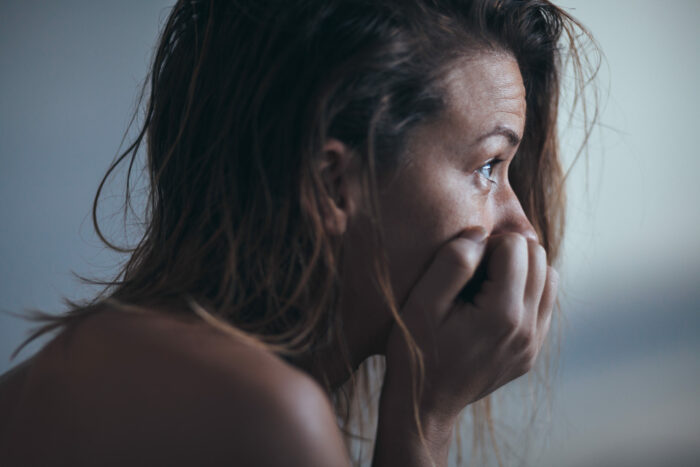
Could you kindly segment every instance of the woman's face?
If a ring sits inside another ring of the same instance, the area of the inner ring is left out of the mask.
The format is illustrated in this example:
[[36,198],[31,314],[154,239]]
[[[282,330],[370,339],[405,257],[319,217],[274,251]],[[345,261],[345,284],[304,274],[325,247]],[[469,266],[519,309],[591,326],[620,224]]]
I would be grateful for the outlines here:
[[[399,304],[403,303],[415,282],[423,274],[438,248],[467,229],[481,227],[489,233],[516,232],[528,237],[537,237],[509,183],[508,170],[523,134],[526,113],[525,90],[517,62],[510,55],[489,53],[466,60],[450,72],[446,79],[447,109],[438,119],[415,129],[409,137],[402,166],[380,190],[380,205],[393,288]],[[348,263],[355,290],[372,288],[367,282],[367,265],[361,259],[349,254]],[[379,323],[387,319],[383,312],[382,316],[361,317],[362,321]],[[359,310],[377,310],[375,304],[365,303]],[[359,308],[354,307],[355,321]],[[364,300],[371,300],[369,293]]]

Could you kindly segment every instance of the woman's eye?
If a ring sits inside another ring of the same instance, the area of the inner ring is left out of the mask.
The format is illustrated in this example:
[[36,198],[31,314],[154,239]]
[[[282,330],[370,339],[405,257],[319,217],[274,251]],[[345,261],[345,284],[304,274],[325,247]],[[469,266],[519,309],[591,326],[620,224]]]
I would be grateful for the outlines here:
[[495,182],[493,175],[495,167],[501,160],[493,159],[487,162],[483,165],[477,169],[477,172],[485,178],[492,182],[496,183]]

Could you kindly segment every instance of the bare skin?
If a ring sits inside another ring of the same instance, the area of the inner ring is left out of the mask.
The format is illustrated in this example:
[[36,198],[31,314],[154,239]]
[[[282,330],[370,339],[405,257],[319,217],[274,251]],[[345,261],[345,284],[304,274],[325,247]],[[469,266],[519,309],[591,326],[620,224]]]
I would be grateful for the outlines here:
[[0,386],[0,463],[5,466],[60,465],[144,465],[262,465],[348,466],[349,462],[328,398],[313,380],[268,352],[244,342],[234,340],[196,319],[175,317],[165,313],[104,312],[97,313],[53,341],[33,359],[30,366],[9,381],[22,389],[7,384]]
[[[509,55],[489,53],[455,66],[446,83],[450,105],[442,117],[415,130],[408,145],[409,164],[382,188],[381,205],[393,286],[406,322],[425,355],[426,385],[418,406],[427,443],[420,443],[412,414],[411,379],[404,341],[369,280],[367,255],[348,254],[343,276],[347,293],[342,308],[353,366],[378,352],[387,355],[387,374],[382,391],[374,464],[380,466],[446,465],[449,440],[457,415],[466,406],[529,370],[547,333],[556,289],[556,272],[547,266],[546,257],[508,182],[508,167],[517,150],[517,139],[522,137],[525,119],[524,89],[517,65]],[[99,458],[101,465],[350,465],[328,398],[313,379],[327,373],[339,385],[350,375],[335,348],[313,359],[300,359],[297,369],[261,348],[229,337],[192,318],[180,318],[168,313],[99,313],[52,342],[34,358],[31,365],[0,385],[0,462],[4,465],[41,465],[53,459],[68,459],[71,465],[92,464]],[[352,154],[339,141],[329,141],[325,148],[325,177],[338,191],[324,215],[329,233],[344,236],[346,252],[366,251],[362,203],[356,183]],[[455,300],[482,260],[487,262],[487,277],[471,304]],[[495,157],[502,162],[487,165]]]

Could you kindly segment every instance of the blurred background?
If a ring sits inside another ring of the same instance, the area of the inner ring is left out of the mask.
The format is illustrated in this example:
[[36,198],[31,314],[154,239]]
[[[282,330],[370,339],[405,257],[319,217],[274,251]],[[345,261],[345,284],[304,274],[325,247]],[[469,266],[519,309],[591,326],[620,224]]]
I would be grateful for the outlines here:
[[[665,2],[651,1],[568,0],[557,2],[591,30],[604,54],[597,85],[601,96],[600,116],[589,146],[588,159],[579,160],[570,174],[568,229],[561,269],[561,346],[549,398],[536,424],[519,426],[517,417],[508,418],[518,409],[518,382],[501,394],[510,410],[499,414],[497,430],[512,441],[513,455],[505,465],[562,466],[700,466],[700,193],[700,156],[695,138],[700,130],[700,2],[694,0]],[[0,310],[18,312],[31,307],[52,312],[63,310],[62,297],[77,299],[90,296],[96,289],[81,284],[71,273],[109,279],[119,258],[105,251],[92,231],[90,208],[100,178],[117,152],[135,107],[139,86],[145,76],[158,28],[166,17],[170,1],[5,0],[0,3]],[[27,335],[29,323],[0,312],[0,374],[31,355],[42,342],[29,346],[11,363],[10,355]],[[581,120],[562,125],[562,138],[569,163],[581,139]],[[120,204],[118,185],[107,197],[105,213],[116,212]],[[519,443],[525,429],[531,438],[529,450]],[[119,234],[119,215],[113,216],[114,231]]]

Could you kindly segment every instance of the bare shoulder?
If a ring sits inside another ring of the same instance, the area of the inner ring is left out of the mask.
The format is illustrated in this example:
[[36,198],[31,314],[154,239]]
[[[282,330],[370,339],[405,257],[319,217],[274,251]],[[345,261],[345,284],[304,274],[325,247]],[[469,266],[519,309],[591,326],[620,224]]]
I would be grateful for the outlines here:
[[[54,342],[32,370],[38,374],[57,374],[62,383],[59,390],[49,396],[57,401],[49,412],[53,420],[59,420],[66,439],[84,439],[80,453],[66,452],[68,458],[78,455],[88,461],[97,461],[101,464],[236,465],[350,465],[330,402],[324,392],[314,380],[266,350],[226,335],[202,323],[155,315],[131,316],[120,313],[104,313],[91,318]],[[58,449],[70,450],[70,446],[59,442]]]

